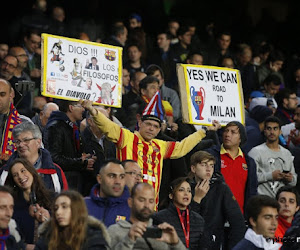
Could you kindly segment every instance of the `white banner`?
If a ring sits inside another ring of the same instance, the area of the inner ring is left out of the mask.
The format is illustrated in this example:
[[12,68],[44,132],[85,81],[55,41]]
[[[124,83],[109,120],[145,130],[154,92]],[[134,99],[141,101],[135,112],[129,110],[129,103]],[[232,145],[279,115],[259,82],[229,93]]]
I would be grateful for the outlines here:
[[42,95],[60,99],[74,100],[85,99],[92,100],[95,104],[99,104],[116,107],[121,107],[122,87],[121,81],[122,79],[122,48],[98,43],[63,37],[46,34],[42,34],[42,84],[41,82]]

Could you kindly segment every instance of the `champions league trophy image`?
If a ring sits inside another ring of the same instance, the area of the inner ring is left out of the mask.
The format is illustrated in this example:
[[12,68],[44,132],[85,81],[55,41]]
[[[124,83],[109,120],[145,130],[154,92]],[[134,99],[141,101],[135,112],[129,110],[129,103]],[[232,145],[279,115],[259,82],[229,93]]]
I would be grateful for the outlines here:
[[204,107],[205,99],[205,91],[203,87],[200,87],[200,91],[195,91],[195,89],[192,85],[190,88],[190,92],[192,103],[197,113],[197,116],[194,118],[197,120],[201,120],[205,119],[201,116]]

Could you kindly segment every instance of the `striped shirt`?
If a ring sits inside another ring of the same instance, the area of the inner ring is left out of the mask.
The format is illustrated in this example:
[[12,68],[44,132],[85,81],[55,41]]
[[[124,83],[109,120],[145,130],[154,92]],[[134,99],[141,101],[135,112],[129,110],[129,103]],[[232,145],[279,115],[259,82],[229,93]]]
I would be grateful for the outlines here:
[[146,182],[152,185],[155,190],[156,198],[156,204],[158,205],[159,192],[162,175],[163,160],[169,158],[176,159],[184,156],[192,150],[205,136],[204,130],[200,130],[187,137],[180,142],[170,141],[165,141],[157,139],[153,139],[150,141],[145,141],[138,131],[132,132],[127,129],[121,127],[113,122],[100,112],[93,118],[95,123],[106,136],[110,140],[116,144],[117,150],[117,158],[122,161],[128,159],[136,160],[141,169],[143,176],[143,182]]

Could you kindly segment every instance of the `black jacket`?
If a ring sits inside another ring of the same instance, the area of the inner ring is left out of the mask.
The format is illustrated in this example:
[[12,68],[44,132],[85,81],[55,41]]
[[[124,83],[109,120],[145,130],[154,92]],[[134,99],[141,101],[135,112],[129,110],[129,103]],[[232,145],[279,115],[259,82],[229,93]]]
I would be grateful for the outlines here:
[[86,169],[87,162],[82,162],[81,158],[82,152],[82,143],[80,143],[80,150],[76,150],[75,142],[73,139],[73,128],[70,126],[71,122],[65,113],[58,111],[53,111],[50,116],[48,122],[44,131],[45,142],[45,146],[49,151],[51,155],[53,161],[57,164],[62,168],[64,172],[71,171],[78,171]]
[[[164,222],[166,222],[174,226],[179,238],[180,238],[184,245],[186,244],[185,239],[185,237],[181,224],[175,205],[171,202],[168,208],[164,209],[153,215],[153,223],[154,225],[158,225]],[[204,219],[197,213],[191,210],[190,211],[190,244],[189,248],[190,250],[195,249],[203,249],[199,247],[202,246],[203,241],[202,236],[204,228]]]
[[[107,250],[106,246],[109,246],[110,242],[110,238],[107,232],[107,230],[105,226],[102,222],[91,216],[89,216],[88,219],[88,225],[86,234],[86,238],[81,248],[81,250]],[[51,230],[49,222],[44,222],[39,228],[40,237],[35,246],[35,250],[47,250],[48,248],[49,240],[47,236],[48,231]]]
[[[222,244],[224,237],[224,225],[227,220],[230,225],[230,230],[228,246],[230,249],[242,239],[243,239],[246,229],[245,221],[239,206],[230,189],[224,180],[223,176],[218,172],[213,175],[211,181],[210,188],[206,196],[202,199],[200,204],[192,201],[191,206],[192,210],[198,213],[204,218],[205,222],[205,231],[212,236],[213,234],[215,237],[215,241],[212,245],[211,249],[220,249],[220,245]],[[195,180],[192,180],[191,183],[193,197],[196,184]]]
[[[258,184],[256,168],[256,164],[254,160],[246,154],[245,153],[245,157],[246,163],[248,167],[248,173],[246,186],[245,191],[244,210],[245,212],[245,207],[249,198],[254,195],[257,195],[257,190]],[[221,172],[221,159],[220,150],[221,150],[220,146],[214,146],[212,147],[204,150],[206,151],[213,155],[216,159],[215,168],[215,172]]]

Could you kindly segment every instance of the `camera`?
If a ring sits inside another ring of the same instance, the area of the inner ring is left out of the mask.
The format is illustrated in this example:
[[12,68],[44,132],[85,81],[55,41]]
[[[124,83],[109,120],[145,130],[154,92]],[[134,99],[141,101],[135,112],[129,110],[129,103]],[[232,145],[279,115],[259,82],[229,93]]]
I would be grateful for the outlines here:
[[143,235],[143,238],[161,238],[162,236],[162,229],[161,229],[157,227],[147,227],[146,230]]

